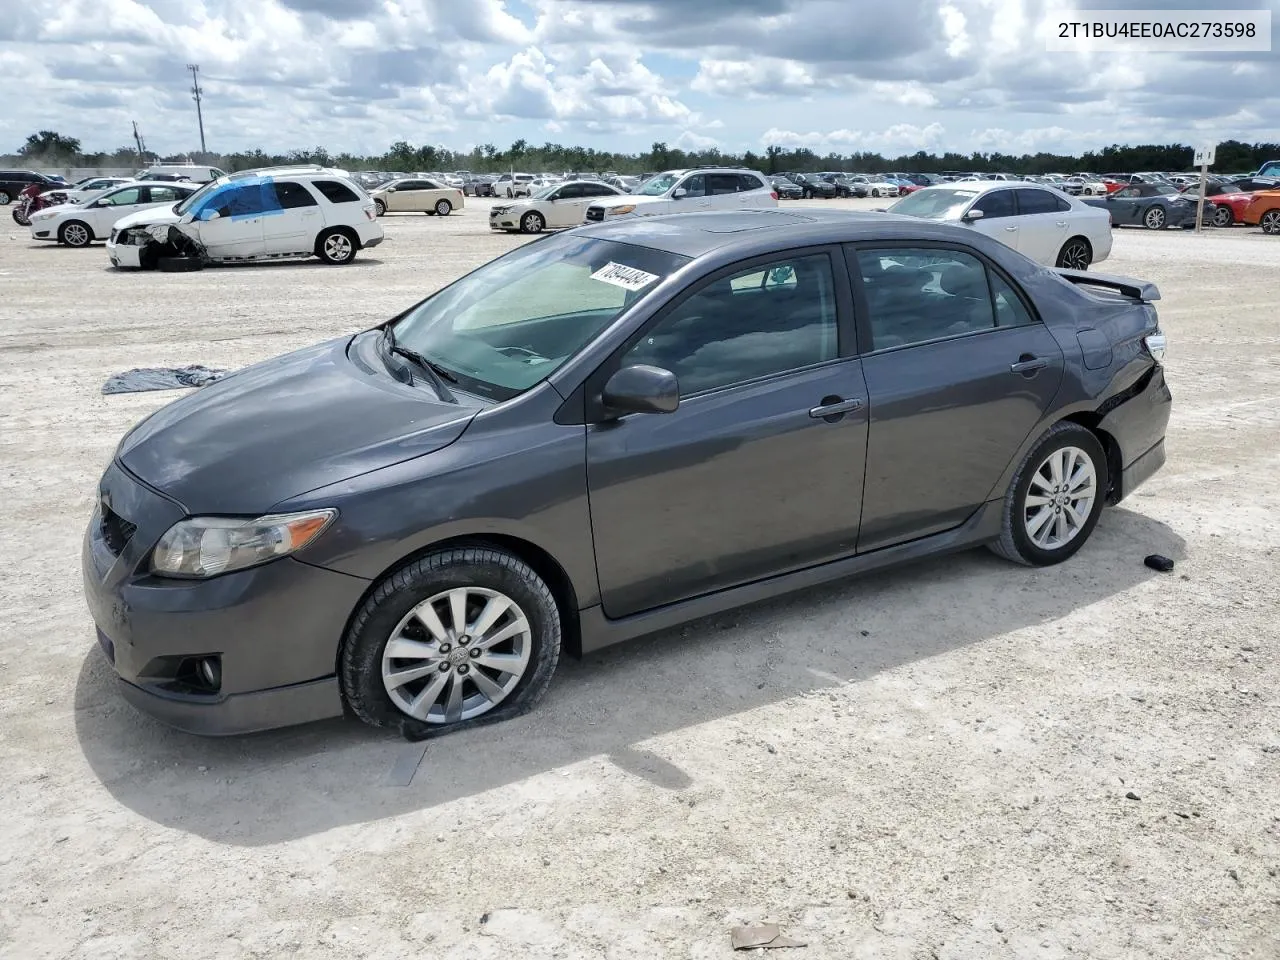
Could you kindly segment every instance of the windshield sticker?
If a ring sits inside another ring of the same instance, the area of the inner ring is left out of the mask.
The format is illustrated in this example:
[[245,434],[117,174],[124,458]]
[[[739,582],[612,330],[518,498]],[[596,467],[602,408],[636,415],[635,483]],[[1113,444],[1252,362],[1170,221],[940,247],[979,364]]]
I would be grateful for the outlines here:
[[658,276],[638,269],[614,262],[610,262],[592,274],[591,278],[632,291],[640,290],[658,280]]

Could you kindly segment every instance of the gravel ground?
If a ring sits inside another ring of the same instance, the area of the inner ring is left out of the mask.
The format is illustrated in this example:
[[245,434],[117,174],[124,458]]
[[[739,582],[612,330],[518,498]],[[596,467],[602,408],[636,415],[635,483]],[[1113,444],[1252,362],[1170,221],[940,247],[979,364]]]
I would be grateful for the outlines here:
[[[0,651],[0,958],[268,958],[729,957],[732,925],[770,919],[809,945],[796,958],[986,960],[1002,958],[1274,958],[1280,955],[1280,732],[1277,720],[1280,474],[1280,241],[1252,232],[1119,232],[1109,270],[1158,282],[1175,402],[1166,469],[1103,521],[1079,556],[1058,569],[1023,570],[978,550],[799,594],[565,665],[540,709],[519,720],[430,742],[410,785],[401,785],[423,748],[342,720],[222,742],[186,737],[135,712],[118,698],[80,596],[78,550],[96,479],[123,430],[176,394],[100,395],[105,377],[133,366],[249,363],[384,318],[522,239],[488,234],[482,200],[450,218],[389,217],[386,243],[347,269],[311,264],[211,269],[192,275],[114,273],[101,247],[78,251],[33,243],[21,229],[0,231],[0,602],[5,639]],[[1153,551],[1178,560],[1174,574],[1156,574],[1141,563]]]

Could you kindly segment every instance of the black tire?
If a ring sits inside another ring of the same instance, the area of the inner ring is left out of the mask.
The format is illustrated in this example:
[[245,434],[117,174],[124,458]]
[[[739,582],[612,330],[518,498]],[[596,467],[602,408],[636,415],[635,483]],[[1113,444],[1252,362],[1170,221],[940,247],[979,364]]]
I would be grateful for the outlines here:
[[79,248],[89,246],[93,240],[93,230],[89,225],[77,220],[66,221],[58,230],[58,242],[67,246]]
[[1066,242],[1060,251],[1056,263],[1056,267],[1077,270],[1087,270],[1092,262],[1092,250],[1088,240],[1083,237],[1073,237]]
[[197,257],[181,256],[158,257],[155,264],[159,272],[173,273],[196,272],[203,269],[204,265],[203,260]]
[[541,233],[545,228],[545,219],[541,214],[535,211],[530,211],[523,215],[520,220],[520,232],[528,234],[534,234]]
[[[376,727],[397,727],[416,738],[506,719],[528,711],[545,693],[560,657],[562,632],[560,611],[548,586],[526,563],[512,555],[485,545],[450,547],[433,552],[399,569],[377,585],[355,614],[344,637],[339,658],[340,683],[346,705],[362,721]],[[416,605],[435,595],[457,587],[476,587],[498,591],[517,603],[529,623],[532,648],[525,670],[516,686],[488,712],[464,721],[431,723],[407,715],[394,704],[382,681],[383,652],[394,630]]]
[[1221,205],[1215,210],[1213,218],[1213,226],[1220,228],[1226,228],[1231,226],[1235,223],[1233,212],[1229,206]]
[[[1103,509],[1109,488],[1108,461],[1102,445],[1092,432],[1079,424],[1063,421],[1051,427],[1029,452],[1014,474],[1002,506],[1002,531],[1000,537],[988,545],[992,551],[1008,560],[1028,566],[1049,566],[1066,560],[1081,548],[1091,534]],[[1087,518],[1074,535],[1059,547],[1047,549],[1034,543],[1027,529],[1027,498],[1034,479],[1052,453],[1072,447],[1088,456],[1094,472],[1093,501]]]
[[1143,215],[1142,220],[1144,226],[1150,230],[1161,230],[1165,228],[1167,224],[1167,216],[1163,208],[1157,204],[1148,208]]
[[348,230],[341,228],[331,228],[322,232],[316,239],[315,254],[325,263],[331,265],[345,265],[354,261],[359,246],[358,239]]
[[1263,214],[1260,220],[1260,225],[1263,232],[1270,235],[1275,235],[1280,234],[1280,209],[1272,209]]
[[387,210],[385,203],[380,199],[375,199],[375,212],[376,216],[380,217],[386,214]]
[[0,190],[0,206],[8,206],[12,201],[12,195],[6,190]]
[[441,199],[436,202],[434,209],[435,214],[442,217],[450,215],[453,208],[451,202],[445,199]]
[[13,208],[11,214],[12,218],[18,225],[26,227],[31,225],[29,217],[25,214],[20,206]]

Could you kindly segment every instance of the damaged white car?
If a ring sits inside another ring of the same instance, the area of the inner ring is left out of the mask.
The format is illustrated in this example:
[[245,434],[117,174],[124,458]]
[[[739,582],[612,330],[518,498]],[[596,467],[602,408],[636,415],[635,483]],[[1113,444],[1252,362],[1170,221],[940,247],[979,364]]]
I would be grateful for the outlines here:
[[381,244],[384,234],[377,221],[374,201],[342,171],[315,167],[294,167],[246,171],[217,179],[171,207],[142,211],[119,220],[113,225],[106,249],[115,267],[173,271],[198,269],[210,262],[233,263],[317,256],[326,263],[337,265],[353,262],[358,251]]

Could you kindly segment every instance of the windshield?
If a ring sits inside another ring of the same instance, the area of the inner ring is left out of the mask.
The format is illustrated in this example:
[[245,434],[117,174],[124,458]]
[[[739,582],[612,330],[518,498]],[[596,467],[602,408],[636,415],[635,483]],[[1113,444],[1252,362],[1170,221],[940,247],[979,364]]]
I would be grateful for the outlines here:
[[546,200],[551,198],[554,193],[558,190],[559,184],[554,183],[544,187],[533,194],[531,199],[538,200]]
[[217,188],[219,182],[215,180],[206,184],[191,194],[184,200],[178,203],[174,208],[174,212],[181,216],[190,211],[196,203]]
[[421,354],[458,377],[461,389],[502,401],[516,395],[546,378],[625,310],[666,277],[688,262],[689,258],[645,247],[567,234],[537,240],[483,266],[421,303],[393,326],[396,342]]
[[940,220],[957,219],[965,207],[980,194],[975,190],[943,188],[934,187],[917,191],[902,198],[888,208],[886,212],[923,218]]
[[647,196],[655,196],[663,194],[674,185],[678,178],[676,174],[662,174],[647,181],[637,194]]

